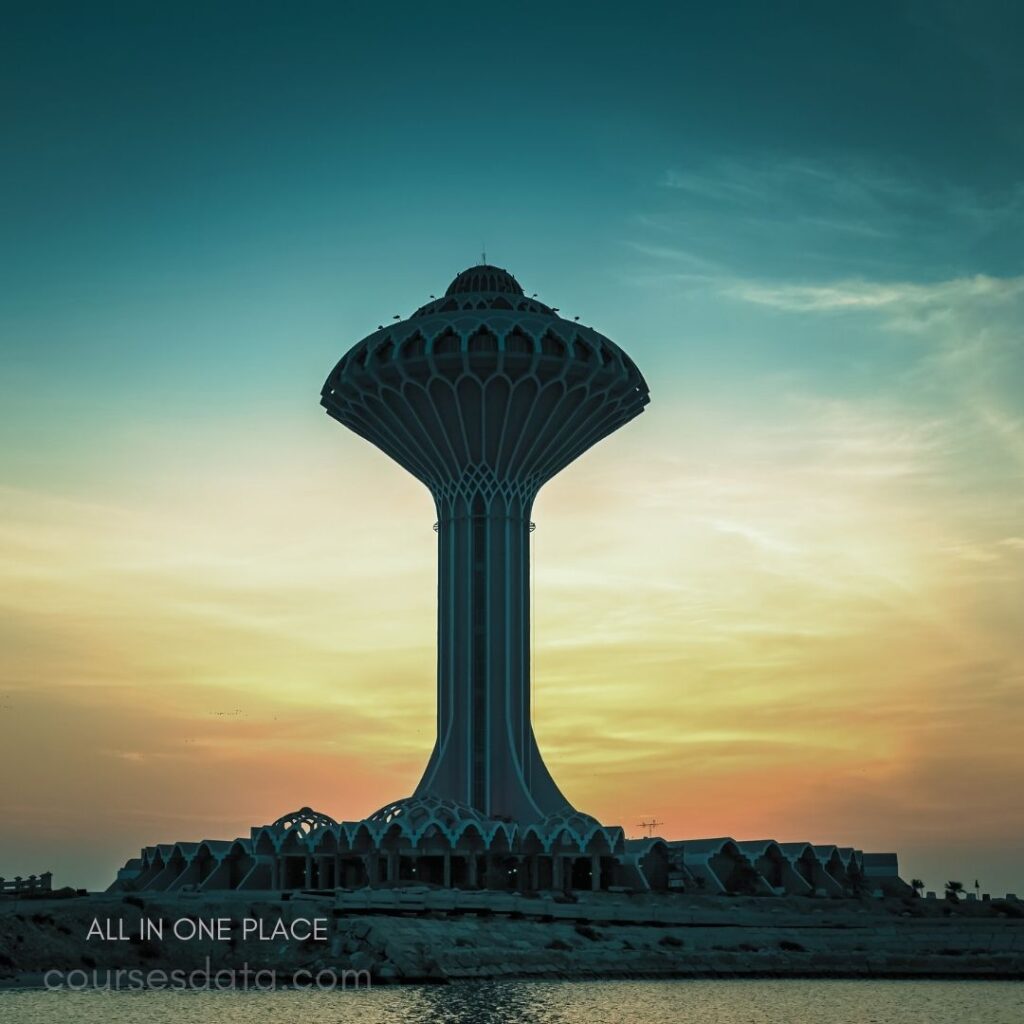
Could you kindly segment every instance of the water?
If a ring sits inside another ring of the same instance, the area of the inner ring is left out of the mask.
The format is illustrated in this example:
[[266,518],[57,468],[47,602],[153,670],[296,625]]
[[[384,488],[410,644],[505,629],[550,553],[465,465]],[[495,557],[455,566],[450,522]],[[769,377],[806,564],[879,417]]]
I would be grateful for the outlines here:
[[225,1024],[435,1024],[619,1024],[884,1024],[1021,1024],[1024,1020],[1024,983],[961,981],[842,981],[763,980],[681,981],[534,981],[461,983],[445,986],[378,987],[372,990],[339,992],[279,991],[258,993],[174,992],[103,992],[51,993],[25,990],[0,992],[0,1019],[5,1024]]

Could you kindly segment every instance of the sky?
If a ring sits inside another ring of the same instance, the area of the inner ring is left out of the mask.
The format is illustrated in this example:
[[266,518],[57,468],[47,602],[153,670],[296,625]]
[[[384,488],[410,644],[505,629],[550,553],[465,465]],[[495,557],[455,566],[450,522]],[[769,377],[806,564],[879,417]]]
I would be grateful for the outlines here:
[[634,836],[653,817],[665,837],[804,840],[899,852],[903,875],[939,889],[951,877],[996,893],[1024,890],[1024,173],[1024,11],[1013,2],[512,4],[112,4],[8,4],[0,55],[0,875],[54,870],[56,883],[101,888],[143,844],[238,836],[303,804],[351,820],[412,791],[433,745],[435,560],[432,501],[423,486],[319,409],[319,387],[340,355],[395,314],[405,317],[485,253],[539,297],[615,339],[639,365],[652,390],[648,410],[545,485],[535,507],[535,732],[554,777],[575,805]]

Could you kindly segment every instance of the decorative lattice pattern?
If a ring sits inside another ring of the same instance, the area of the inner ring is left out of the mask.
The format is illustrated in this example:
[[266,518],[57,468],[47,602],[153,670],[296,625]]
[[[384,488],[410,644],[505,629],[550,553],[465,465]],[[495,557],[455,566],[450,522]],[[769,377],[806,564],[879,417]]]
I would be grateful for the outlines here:
[[479,495],[489,508],[495,499],[528,506],[542,484],[588,448],[641,412],[649,400],[647,385],[631,360],[614,343],[595,332],[550,314],[522,315],[485,310],[457,316],[437,315],[419,326],[408,320],[359,342],[335,367],[322,390],[322,403],[331,415],[387,453],[431,488],[442,515],[455,499],[470,500]]
[[298,831],[305,835],[309,835],[321,829],[337,825],[336,821],[328,815],[315,811],[308,807],[304,807],[298,810],[285,815],[276,820],[269,828],[283,834],[294,831]]

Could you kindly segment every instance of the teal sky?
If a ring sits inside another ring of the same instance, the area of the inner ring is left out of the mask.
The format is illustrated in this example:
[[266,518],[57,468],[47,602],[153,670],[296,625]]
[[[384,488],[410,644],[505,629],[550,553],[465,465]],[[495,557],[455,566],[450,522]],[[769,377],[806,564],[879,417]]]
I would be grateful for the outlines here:
[[[485,252],[531,291],[623,344],[652,386],[652,409],[570,481],[551,484],[551,509],[575,514],[578,565],[598,572],[615,539],[635,562],[695,590],[664,605],[636,584],[642,627],[622,624],[624,650],[699,644],[709,631],[760,631],[726,680],[711,677],[717,648],[685,663],[657,662],[646,697],[681,734],[707,709],[707,744],[737,715],[708,695],[732,688],[755,710],[767,699],[800,724],[799,736],[771,732],[787,766],[816,761],[807,737],[833,726],[846,737],[851,791],[819,825],[816,808],[766,803],[717,755],[665,743],[660,764],[622,773],[615,805],[587,804],[602,815],[659,812],[678,834],[758,831],[736,794],[777,814],[779,838],[856,841],[871,821],[870,842],[909,851],[911,873],[976,872],[1012,889],[1024,839],[997,796],[1024,781],[1020,711],[1024,590],[1024,117],[1024,6],[911,1],[886,3],[547,4],[125,3],[7,5],[0,28],[0,322],[2,554],[9,726],[22,688],[53,696],[44,719],[77,749],[67,666],[106,628],[91,686],[144,677],[119,646],[134,598],[94,623],[78,584],[98,569],[137,574],[171,557],[150,525],[143,559],[129,524],[193,516],[211,531],[190,570],[197,593],[240,534],[224,510],[245,486],[252,524],[274,494],[337,507],[339,538],[375,517],[373,479],[401,488],[391,466],[330,426],[317,407],[320,384],[339,355],[394,314],[407,315]],[[689,779],[696,763],[737,824],[699,805],[638,806],[666,769]],[[596,586],[573,562],[538,585],[559,628],[574,633],[573,603]],[[275,507],[244,557],[285,560],[301,524]],[[591,775],[582,742],[623,713],[610,705],[564,751],[582,781]],[[797,644],[811,621],[826,647],[798,654],[780,678],[772,643]],[[553,696],[549,744],[580,724]],[[5,820],[34,828],[28,797],[6,807]],[[136,825],[117,842],[170,841]],[[94,885],[113,855],[97,838]],[[153,598],[152,623],[180,607]],[[945,818],[949,800],[967,809],[959,826]],[[52,857],[41,840],[21,868]],[[110,794],[93,792],[78,802],[99,809]],[[834,714],[827,726],[810,718],[812,706]]]
[[5,153],[2,170],[4,352],[19,393],[32,392],[60,366],[74,365],[73,409],[86,410],[95,389],[118,402],[139,401],[138,377],[151,374],[178,414],[235,406],[240,362],[248,382],[272,398],[302,344],[319,371],[320,345],[356,339],[393,311],[404,313],[488,248],[489,257],[584,316],[641,343],[650,373],[721,374],[740,359],[753,370],[793,366],[836,376],[849,368],[850,352],[815,344],[791,324],[769,332],[745,310],[707,303],[699,274],[813,283],[842,278],[932,282],[969,275],[1020,272],[1019,215],[1024,123],[1019,115],[1021,10],[1013,4],[893,3],[871,4],[390,4],[18,5],[5,16],[2,86]]

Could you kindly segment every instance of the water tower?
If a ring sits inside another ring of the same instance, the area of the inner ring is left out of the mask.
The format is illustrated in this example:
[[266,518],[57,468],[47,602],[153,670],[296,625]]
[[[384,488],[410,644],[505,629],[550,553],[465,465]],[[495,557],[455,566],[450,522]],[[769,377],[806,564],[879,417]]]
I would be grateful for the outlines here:
[[444,295],[354,345],[332,370],[322,390],[321,403],[334,418],[382,450],[428,487],[436,503],[438,551],[437,740],[414,798],[440,798],[468,806],[488,817],[529,823],[571,810],[543,762],[531,726],[530,657],[530,578],[531,506],[541,486],[592,446],[640,413],[650,399],[646,382],[630,358],[608,338],[526,295],[512,274],[491,265],[477,265],[456,276]]

